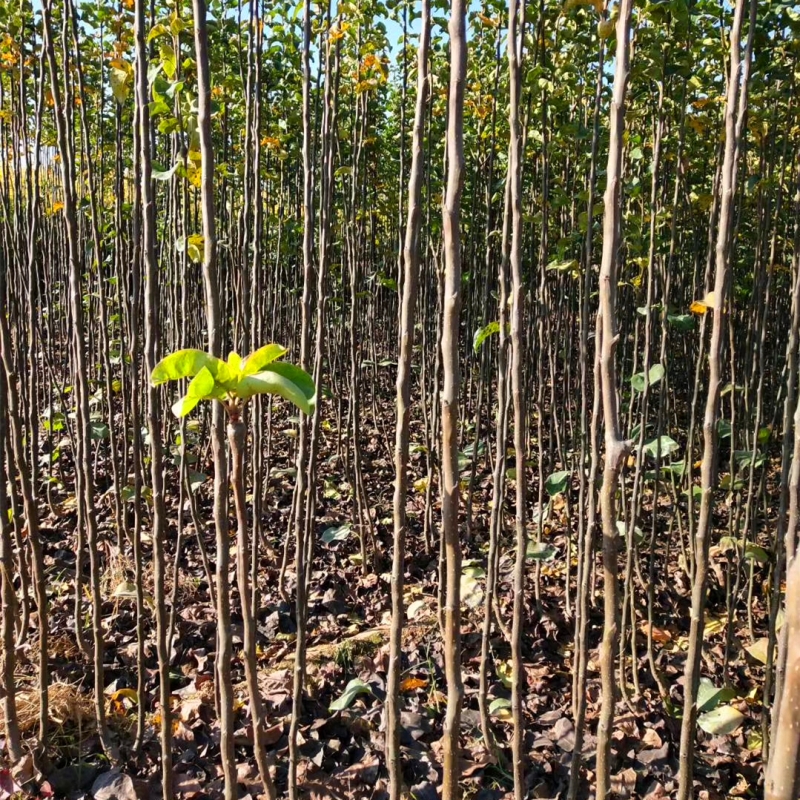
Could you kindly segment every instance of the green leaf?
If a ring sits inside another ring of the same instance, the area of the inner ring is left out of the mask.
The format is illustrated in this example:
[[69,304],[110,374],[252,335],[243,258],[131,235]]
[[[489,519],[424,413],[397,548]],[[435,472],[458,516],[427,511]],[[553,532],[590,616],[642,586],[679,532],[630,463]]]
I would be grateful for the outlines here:
[[187,394],[172,405],[171,409],[174,415],[179,418],[186,416],[188,414],[197,406],[201,399],[200,397],[189,395]]
[[147,39],[147,43],[151,42],[155,38],[169,34],[169,30],[164,24],[160,23],[152,27],[148,34]]
[[744,559],[755,561],[759,563],[768,563],[770,559],[769,553],[764,548],[752,543],[747,543],[744,554]]
[[698,688],[697,707],[699,713],[707,712],[711,711],[721,704],[729,701],[736,697],[736,692],[729,687],[717,688],[710,679],[704,677],[700,679],[700,683]]
[[494,321],[475,331],[473,339],[473,350],[477,353],[480,349],[484,341],[490,336],[499,332],[500,329],[499,322]]
[[579,262],[574,259],[569,260],[554,261],[546,266],[546,271],[569,272],[567,271],[577,270],[579,266]]
[[664,367],[660,364],[655,364],[649,368],[646,384],[645,381],[645,376],[644,372],[638,373],[631,377],[631,384],[633,389],[639,392],[643,392],[646,385],[651,386],[659,382],[664,376],[665,372]]
[[303,369],[287,363],[277,362],[271,364],[264,370],[252,375],[245,376],[238,384],[237,393],[242,400],[248,399],[256,394],[276,394],[291,402],[307,415],[311,415],[316,399],[316,388],[312,379]]
[[358,695],[367,694],[372,694],[372,690],[369,684],[358,678],[354,678],[348,683],[343,694],[329,705],[329,711],[339,711],[348,708]]
[[193,493],[207,480],[207,476],[203,473],[200,472],[190,471],[188,475],[188,479],[190,488]]
[[544,561],[550,561],[554,559],[558,552],[555,547],[545,542],[535,542],[531,541],[528,545],[526,553],[527,560]]
[[344,523],[344,524],[327,528],[321,535],[321,540],[326,544],[330,544],[334,542],[343,541],[349,537],[352,530],[352,527],[350,523]]
[[653,458],[658,458],[659,451],[662,458],[669,456],[680,447],[670,436],[663,435],[646,442],[643,446],[644,453]]
[[117,585],[111,595],[112,598],[136,598],[137,595],[136,586],[132,581],[123,581]]
[[165,73],[169,79],[173,79],[175,75],[177,67],[176,56],[174,50],[170,44],[166,43],[161,43],[159,49],[161,59],[161,63]]
[[704,731],[713,735],[729,735],[735,733],[742,724],[745,718],[743,714],[736,709],[729,705],[722,705],[698,717],[697,722],[698,726]]
[[240,373],[242,368],[243,360],[239,354],[232,350],[228,355],[227,364],[232,373],[236,374]]
[[272,343],[264,346],[256,350],[246,357],[241,368],[243,375],[252,375],[264,369],[274,361],[280,358],[287,352],[287,348],[277,344]]
[[753,464],[757,468],[761,467],[764,462],[764,455],[757,455],[755,451],[743,450],[738,450],[734,452],[734,459],[739,469],[744,469],[748,468]]
[[545,488],[552,497],[562,493],[566,490],[571,472],[567,470],[553,472],[545,481]]
[[398,292],[398,287],[397,282],[394,278],[389,278],[379,273],[377,276],[378,283],[385,288],[389,289],[391,291]]
[[496,698],[490,703],[489,710],[490,715],[504,721],[508,721],[512,719],[511,704],[510,700],[505,698]]
[[187,391],[188,396],[195,397],[199,399],[207,399],[213,396],[215,387],[215,381],[213,376],[208,368],[204,366],[190,382]]
[[153,169],[151,174],[152,180],[163,181],[168,181],[173,177],[180,166],[180,162],[176,161],[174,165],[168,170]]
[[[682,478],[685,473],[687,465],[685,461],[680,461],[668,464],[662,464],[659,471],[659,475],[662,480],[671,474],[677,478]],[[650,482],[656,481],[656,470],[646,470],[644,474],[644,480]]]
[[102,422],[96,421],[92,421],[90,424],[90,435],[92,440],[101,441],[109,438],[109,433],[110,433],[108,425]]
[[208,367],[212,374],[216,377],[219,371],[219,365],[224,363],[209,354],[197,349],[183,349],[169,355],[162,359],[156,366],[151,375],[151,382],[154,387],[167,382],[196,376],[204,367]]
[[[616,528],[619,536],[624,539],[627,537],[627,528],[626,523],[622,520],[616,520]],[[640,544],[646,539],[643,531],[639,525],[634,525],[633,536],[635,541]]]
[[689,331],[695,328],[695,318],[690,314],[668,314],[667,317],[668,322],[671,326],[680,331]]

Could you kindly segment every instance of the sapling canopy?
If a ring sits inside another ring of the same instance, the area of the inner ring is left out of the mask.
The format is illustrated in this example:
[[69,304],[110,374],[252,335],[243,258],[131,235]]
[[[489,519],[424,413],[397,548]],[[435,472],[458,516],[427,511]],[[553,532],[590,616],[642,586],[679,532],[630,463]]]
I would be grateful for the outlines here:
[[230,353],[226,361],[196,349],[182,349],[167,356],[158,363],[151,374],[151,383],[156,386],[175,380],[191,378],[186,394],[171,407],[175,416],[182,417],[191,412],[201,400],[217,399],[222,403],[233,417],[246,401],[257,394],[275,394],[291,402],[307,415],[311,413],[316,401],[316,388],[313,380],[302,368],[279,360],[288,350],[282,346],[272,343],[259,348],[244,358],[234,352]]

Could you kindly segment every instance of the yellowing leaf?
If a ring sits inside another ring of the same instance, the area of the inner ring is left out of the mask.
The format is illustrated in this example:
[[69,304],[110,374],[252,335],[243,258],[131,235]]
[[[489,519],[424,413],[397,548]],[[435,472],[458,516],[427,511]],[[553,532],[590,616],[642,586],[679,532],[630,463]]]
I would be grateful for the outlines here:
[[707,310],[715,308],[715,293],[712,291],[707,294],[703,300],[694,300],[690,306],[690,312],[697,314],[705,314]]
[[489,710],[490,715],[502,721],[509,722],[513,721],[513,717],[512,713],[510,700],[503,698],[496,698],[490,703]]
[[121,598],[136,598],[136,585],[129,581],[124,581],[117,585],[112,594],[112,597]]
[[746,740],[746,746],[749,751],[761,750],[763,746],[763,738],[761,732],[758,730],[752,730],[748,732]]
[[[614,34],[616,21],[613,19],[609,19],[600,21],[597,26],[597,30],[599,39],[604,40],[609,38]],[[639,275],[639,286],[641,283],[641,278]]]
[[756,660],[763,664],[766,664],[768,659],[768,647],[769,643],[768,639],[765,637],[755,641],[755,642],[745,648],[746,652]]
[[133,703],[138,704],[139,700],[137,691],[132,688],[124,688],[116,691],[111,695],[111,700],[116,701],[124,699],[130,700]]
[[190,259],[195,263],[199,263],[203,261],[204,239],[203,234],[191,234],[187,240],[187,253]]
[[496,672],[499,679],[505,688],[510,689],[513,673],[513,669],[510,661],[499,661],[496,666]]
[[133,66],[122,58],[114,59],[109,62],[110,72],[110,82],[113,94],[119,104],[123,104],[129,95],[133,81]]
[[725,621],[720,618],[713,618],[711,617],[706,619],[704,630],[705,639],[722,631],[725,626]]
[[335,25],[330,29],[329,33],[329,37],[332,42],[336,42],[342,38],[350,27],[350,23],[342,22],[339,26]]

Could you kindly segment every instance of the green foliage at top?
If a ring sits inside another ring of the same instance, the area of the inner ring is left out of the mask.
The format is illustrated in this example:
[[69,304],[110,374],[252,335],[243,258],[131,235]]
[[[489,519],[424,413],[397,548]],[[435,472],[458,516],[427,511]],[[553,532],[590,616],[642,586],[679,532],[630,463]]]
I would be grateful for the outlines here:
[[157,364],[151,375],[151,383],[156,386],[175,380],[191,378],[186,394],[171,407],[177,417],[187,416],[201,400],[215,399],[227,405],[238,406],[258,394],[275,394],[291,402],[306,414],[312,413],[316,400],[316,388],[312,378],[302,368],[278,360],[288,351],[283,346],[272,343],[259,348],[245,358],[234,352],[230,353],[226,361],[196,349],[183,349],[168,355]]

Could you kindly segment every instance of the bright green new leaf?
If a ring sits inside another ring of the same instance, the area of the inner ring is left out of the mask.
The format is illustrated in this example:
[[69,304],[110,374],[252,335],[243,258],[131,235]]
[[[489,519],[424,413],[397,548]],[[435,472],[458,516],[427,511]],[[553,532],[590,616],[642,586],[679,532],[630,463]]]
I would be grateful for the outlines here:
[[201,399],[205,399],[209,398],[213,395],[215,387],[215,382],[214,377],[206,365],[204,366],[192,380],[189,384],[187,392],[189,396]]
[[241,379],[237,388],[237,395],[244,401],[257,394],[276,394],[291,402],[307,415],[311,414],[316,401],[316,388],[312,378],[303,370],[291,364],[279,362],[270,364],[266,369],[253,375],[246,376]]
[[202,398],[198,396],[193,396],[187,394],[175,403],[173,405],[171,410],[176,417],[180,418],[185,416],[191,412],[198,404]]
[[279,345],[271,344],[257,350],[244,360],[235,351],[229,354],[227,362],[197,349],[183,349],[166,357],[154,368],[150,381],[155,386],[174,380],[192,378],[186,395],[173,406],[174,415],[181,417],[189,413],[197,404],[199,400],[212,399],[222,400],[233,399],[245,401],[257,394],[276,394],[290,401],[306,414],[311,414],[316,398],[316,388],[312,378],[303,370],[294,365],[274,360],[285,353],[286,349]]
[[287,352],[287,348],[277,344],[271,343],[260,348],[253,352],[245,358],[241,368],[244,375],[252,375],[262,370],[274,361],[282,357]]
[[240,373],[243,361],[240,355],[234,351],[229,353],[227,361],[228,366],[233,373]]
[[329,711],[339,711],[348,708],[358,695],[367,694],[372,694],[372,690],[369,684],[358,678],[355,678],[348,683],[343,694],[329,705]]
[[499,332],[500,329],[499,322],[494,321],[475,331],[473,339],[473,350],[477,353],[480,349],[484,341],[490,336]]
[[202,369],[219,360],[209,354],[197,349],[183,349],[175,352],[162,359],[153,370],[151,377],[151,383],[155,386],[174,380],[196,376]]

